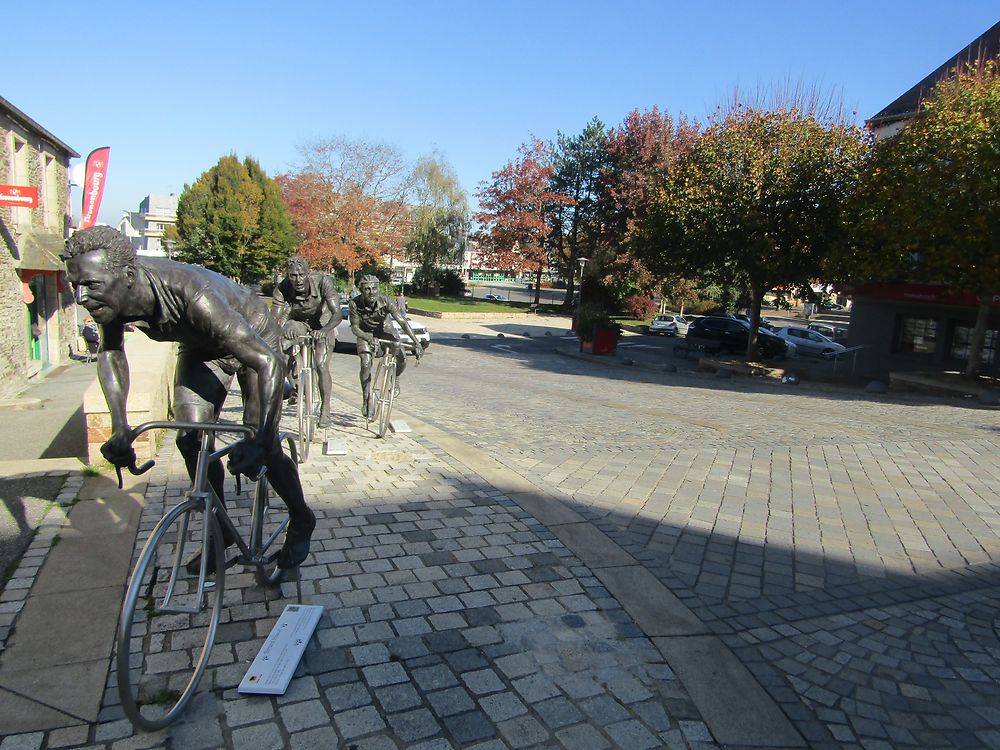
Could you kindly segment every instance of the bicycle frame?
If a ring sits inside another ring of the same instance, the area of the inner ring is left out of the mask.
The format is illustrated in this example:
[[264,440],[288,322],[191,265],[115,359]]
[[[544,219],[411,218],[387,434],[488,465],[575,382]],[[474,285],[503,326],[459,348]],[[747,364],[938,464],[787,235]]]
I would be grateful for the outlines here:
[[[205,519],[211,513],[223,532],[228,530],[240,553],[236,560],[239,564],[259,566],[271,560],[264,555],[288,524],[287,517],[261,546],[260,552],[255,556],[233,523],[225,507],[208,480],[207,473],[209,465],[227,455],[239,442],[235,442],[213,451],[209,449],[214,433],[228,432],[253,437],[254,429],[247,426],[234,424],[158,421],[143,423],[132,430],[134,437],[153,429],[195,430],[199,432],[199,453],[192,484],[187,496],[204,502]],[[207,584],[208,570],[210,532],[209,523],[204,523],[202,531],[200,568],[194,607],[174,606],[171,602],[183,563],[188,518],[186,514],[181,523],[180,541],[174,552],[169,581],[159,611],[178,614],[197,614],[204,606],[204,594]],[[261,523],[264,510],[255,503],[252,508],[251,529]],[[142,473],[153,466],[151,460],[135,473]],[[250,479],[257,480],[263,476],[266,468],[257,476]]]
[[298,398],[296,408],[299,447],[297,451],[296,460],[300,462],[307,460],[309,448],[315,428],[315,413],[314,396],[315,384],[313,380],[316,375],[314,367],[315,355],[315,342],[311,335],[303,335],[297,337],[295,341],[295,359],[297,375]]

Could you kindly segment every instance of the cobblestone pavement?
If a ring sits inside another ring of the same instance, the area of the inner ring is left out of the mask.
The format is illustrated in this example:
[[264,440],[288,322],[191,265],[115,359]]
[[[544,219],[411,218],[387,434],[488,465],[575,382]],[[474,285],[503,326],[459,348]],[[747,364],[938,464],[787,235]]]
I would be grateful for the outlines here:
[[[646,566],[737,653],[813,747],[1000,747],[1000,639],[997,632],[1000,541],[1000,413],[952,401],[908,400],[675,375],[602,368],[554,354],[537,343],[507,341],[505,350],[474,342],[438,346],[422,367],[407,372],[402,408],[484,450],[525,477],[556,492]],[[339,361],[345,383],[351,366]]]
[[[178,723],[155,734],[137,734],[119,706],[114,673],[110,675],[98,724],[6,738],[0,748],[108,747],[232,748],[353,748],[357,750],[475,748],[482,750],[529,747],[574,748],[716,748],[692,701],[659,652],[595,576],[557,538],[504,494],[426,440],[399,434],[378,441],[342,403],[341,418],[331,435],[344,442],[348,456],[315,455],[300,469],[304,488],[319,519],[310,562],[300,570],[303,602],[326,606],[320,624],[287,693],[277,698],[240,696],[235,690],[284,606],[295,599],[295,583],[282,583],[281,596],[271,601],[248,574],[235,567],[226,580],[226,607],[203,687]],[[165,509],[175,503],[188,486],[180,456],[168,445],[149,483],[139,534],[140,545]],[[167,673],[190,660],[190,618],[176,615],[153,621]],[[248,523],[248,509],[238,503],[232,514],[238,523]]]

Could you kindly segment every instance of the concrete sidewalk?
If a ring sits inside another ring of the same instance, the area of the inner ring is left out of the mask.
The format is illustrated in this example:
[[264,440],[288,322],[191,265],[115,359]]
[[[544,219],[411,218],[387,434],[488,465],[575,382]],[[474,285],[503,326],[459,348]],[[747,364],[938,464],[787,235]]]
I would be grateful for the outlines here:
[[[284,697],[244,697],[236,687],[281,610],[268,605],[251,576],[234,569],[227,579],[227,613],[200,694],[179,723],[159,733],[138,736],[123,716],[109,667],[117,613],[138,527],[145,533],[188,484],[181,462],[168,445],[150,478],[118,492],[105,476],[73,481],[65,489],[77,501],[68,515],[43,528],[17,573],[18,589],[25,592],[0,664],[0,731],[7,735],[0,748],[113,747],[237,747],[476,748],[490,750],[512,747],[802,747],[803,739],[727,647],[630,555],[580,515],[566,501],[439,429],[401,413],[414,431],[377,440],[353,410],[354,392],[338,388],[337,423],[326,435],[342,443],[347,455],[325,456],[318,449],[300,469],[304,487],[319,518],[311,559],[302,569],[303,601],[327,608],[301,666]],[[184,639],[165,638],[164,652],[185,651]],[[278,604],[294,602],[294,586],[284,583]],[[286,428],[294,417],[286,408]]]

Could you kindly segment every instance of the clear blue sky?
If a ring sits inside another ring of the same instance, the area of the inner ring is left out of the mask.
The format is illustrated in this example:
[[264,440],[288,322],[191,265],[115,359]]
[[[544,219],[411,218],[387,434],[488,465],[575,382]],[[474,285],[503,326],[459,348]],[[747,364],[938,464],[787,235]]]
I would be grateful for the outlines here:
[[[436,149],[452,164],[469,195],[515,154],[517,146],[533,134],[545,139],[579,132],[595,114],[607,125],[619,124],[630,110],[658,107],[702,119],[735,88],[769,88],[791,79],[838,94],[859,121],[871,116],[1000,19],[997,0],[937,0],[732,2],[545,0],[453,0],[363,3],[275,1],[49,2],[4,4],[5,72],[1,95],[83,155],[103,144],[112,148],[101,220],[112,225],[147,194],[177,192],[228,153],[254,156],[272,176],[295,165],[298,145],[319,137],[338,135],[394,143],[411,159]],[[74,189],[74,213],[79,214],[80,191]]]

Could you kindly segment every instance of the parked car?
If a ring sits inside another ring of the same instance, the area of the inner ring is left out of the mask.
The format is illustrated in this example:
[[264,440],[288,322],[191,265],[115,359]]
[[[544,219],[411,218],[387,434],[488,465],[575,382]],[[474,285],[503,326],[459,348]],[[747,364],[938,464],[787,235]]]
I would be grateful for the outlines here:
[[[335,329],[337,341],[336,348],[340,349],[343,344],[352,348],[356,349],[357,341],[354,333],[350,326],[349,317],[349,308],[347,304],[341,304],[341,311],[343,319]],[[427,349],[430,344],[430,336],[427,327],[414,321],[407,315],[406,318],[423,349]],[[387,326],[399,336],[403,335],[400,327],[394,320],[390,320]]]
[[464,297],[468,298],[469,297],[473,297],[473,292],[467,289],[462,291],[461,296]]
[[659,335],[674,336],[686,334],[689,326],[689,322],[683,315],[664,314],[656,315],[649,325],[649,333]]
[[832,325],[827,323],[817,322],[810,322],[807,326],[808,329],[814,331],[834,340],[840,342],[847,338],[848,329]]
[[843,310],[844,306],[834,302],[830,301],[820,302],[819,305],[820,309],[829,310]]
[[[740,354],[746,352],[750,329],[748,322],[736,318],[709,316],[697,319],[690,324],[687,334],[688,341],[695,345],[702,346],[708,351],[719,351]],[[785,340],[761,326],[758,330],[757,342],[760,353],[763,357],[788,356],[788,348]]]
[[[761,316],[759,320],[759,325],[773,332],[776,328],[767,316]],[[739,313],[732,316],[736,319],[743,321],[749,325],[751,321],[749,315],[744,313]]]
[[501,295],[497,294],[488,294],[483,298],[486,300],[496,301],[500,302],[505,301]]
[[822,334],[808,328],[793,326],[787,326],[778,332],[778,336],[793,342],[801,354],[811,354],[819,356],[829,356],[844,351],[845,347]]

